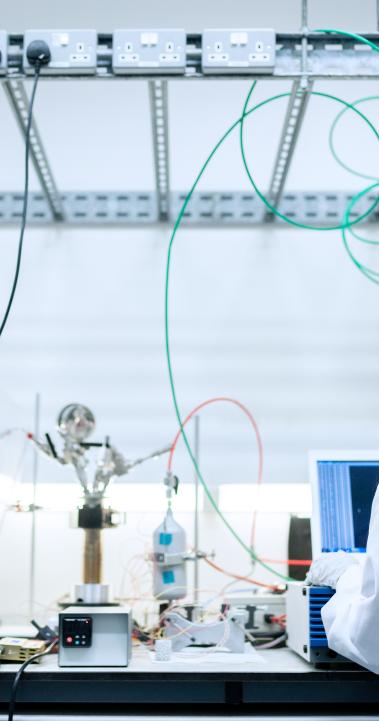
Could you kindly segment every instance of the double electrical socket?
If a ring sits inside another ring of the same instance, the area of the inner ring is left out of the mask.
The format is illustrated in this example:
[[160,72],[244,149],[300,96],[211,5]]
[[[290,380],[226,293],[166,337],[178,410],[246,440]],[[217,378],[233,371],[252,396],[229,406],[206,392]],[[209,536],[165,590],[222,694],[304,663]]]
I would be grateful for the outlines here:
[[276,36],[273,29],[254,29],[218,30],[210,29],[203,32],[202,63],[203,72],[209,74],[223,74],[240,72],[241,74],[272,73],[275,65]]
[[115,30],[113,34],[113,73],[118,74],[144,74],[148,73],[155,74],[183,74],[186,66],[186,35],[184,30],[178,29],[154,29],[136,30]]
[[33,41],[38,40],[42,40],[46,42],[51,52],[51,59],[48,65],[41,67],[41,74],[58,74],[63,71],[66,73],[79,74],[95,74],[97,65],[97,32],[94,30],[48,30],[26,30],[24,37],[23,66],[26,74],[30,74],[34,72],[34,66],[30,65],[27,59],[26,53],[28,45]]

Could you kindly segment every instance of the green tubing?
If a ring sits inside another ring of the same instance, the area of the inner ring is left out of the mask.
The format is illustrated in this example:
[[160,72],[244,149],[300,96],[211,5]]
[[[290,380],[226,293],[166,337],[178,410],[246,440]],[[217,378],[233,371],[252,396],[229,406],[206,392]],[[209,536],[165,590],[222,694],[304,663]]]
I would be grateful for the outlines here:
[[[240,536],[227,519],[218,506],[204,478],[194,455],[182,422],[176,389],[171,358],[169,306],[170,292],[170,276],[173,245],[187,207],[207,167],[219,149],[234,130],[239,126],[240,130],[240,146],[243,163],[249,179],[255,191],[262,201],[272,212],[290,225],[304,229],[324,231],[341,229],[345,247],[351,259],[359,270],[370,280],[379,285],[379,274],[358,262],[352,253],[347,240],[347,231],[352,232],[352,227],[366,218],[376,206],[379,198],[373,204],[366,212],[353,220],[350,219],[351,212],[356,202],[371,190],[377,187],[377,183],[354,196],[345,212],[344,217],[340,225],[325,227],[317,227],[299,223],[285,216],[272,206],[256,185],[248,166],[245,154],[243,132],[245,119],[257,110],[276,100],[290,96],[290,93],[282,93],[265,100],[259,103],[248,111],[248,107],[256,82],[254,82],[248,94],[241,117],[236,120],[223,135],[216,144],[202,166],[191,187],[182,205],[171,234],[167,254],[167,259],[165,279],[165,349],[168,369],[170,389],[176,416],[187,451],[207,497],[211,505],[233,537],[251,558],[283,581],[291,581],[290,577],[280,573],[261,560],[256,553]],[[379,141],[379,136],[375,127],[362,112],[355,107],[356,103],[350,103],[330,94],[312,91],[313,95],[333,100],[344,106],[344,111],[351,110],[365,122]],[[341,34],[366,44],[378,52],[378,47],[368,40],[356,34],[338,30],[322,29],[313,32]]]
[[[358,193],[352,198],[345,212],[345,226],[342,230],[342,237],[345,248],[350,258],[354,264],[367,279],[378,285],[379,285],[379,272],[378,272],[359,262],[354,255],[349,245],[347,237],[347,230],[350,230],[349,225],[349,220],[352,209],[357,202],[368,193],[371,192],[379,187],[379,182],[376,182]],[[377,197],[375,205],[379,202],[379,196]]]
[[[343,115],[347,112],[348,108],[343,108],[338,114],[334,120],[330,129],[329,136],[329,147],[332,155],[337,163],[351,174],[365,179],[378,181],[378,176],[373,176],[359,172],[340,159],[335,149],[334,142],[334,133],[339,122]],[[349,231],[357,240],[370,245],[379,245],[379,241],[370,239],[358,234],[355,228],[349,227]],[[354,107],[362,103],[375,100],[379,100],[379,96],[367,96],[357,100],[352,103]],[[367,188],[360,197],[370,191]],[[352,200],[352,205],[354,205],[356,201],[354,197]],[[370,190],[377,186],[374,183],[374,186],[370,186]]]
[[[252,175],[247,162],[244,141],[244,131],[245,118],[252,112],[263,106],[268,104],[281,98],[290,96],[290,93],[284,93],[268,98],[252,108],[250,111],[247,110],[252,92],[252,88],[248,94],[245,102],[240,120],[240,147],[243,164],[249,180],[255,191],[267,208],[276,216],[290,225],[303,229],[321,231],[341,230],[346,227],[344,219],[341,224],[330,226],[316,226],[298,222],[285,215],[272,205],[268,199],[258,187]],[[354,111],[368,126],[372,131],[379,141],[379,134],[375,127],[367,117],[350,103],[330,94],[316,91],[307,91],[312,95],[332,100],[343,105],[345,109]],[[369,210],[348,223],[349,227],[361,222],[373,209],[374,205]]]
[[311,32],[315,33],[336,34],[344,36],[353,39],[362,44],[365,44],[373,49],[374,51],[379,52],[379,48],[376,44],[360,35],[351,32],[345,31],[338,29],[316,29],[311,31]]
[[[218,506],[204,478],[194,455],[185,430],[183,426],[177,396],[171,359],[169,324],[169,288],[172,250],[176,235],[181,224],[186,209],[197,186],[207,167],[218,150],[226,139],[238,125],[241,121],[240,117],[224,134],[215,146],[207,158],[199,172],[183,203],[173,228],[170,239],[167,256],[166,274],[165,283],[165,346],[169,377],[170,388],[171,392],[176,416],[182,435],[184,443],[197,475],[204,489],[204,491],[211,505],[231,534],[253,560],[259,563],[262,567],[271,572],[284,581],[291,581],[290,577],[280,573],[261,560],[259,558],[255,552],[239,535],[229,522]],[[255,82],[252,87],[254,88],[256,84]]]
[[[349,109],[350,108],[343,108],[337,115],[332,124],[329,133],[329,147],[332,155],[336,162],[343,168],[350,173],[361,178],[371,180],[378,180],[378,176],[373,176],[359,172],[340,159],[336,151],[334,143],[334,136],[336,128],[340,120]],[[350,104],[354,107],[364,102],[375,100],[379,100],[379,96],[375,95],[376,96],[369,96],[356,100]]]
[[[347,239],[347,230],[358,240],[365,243],[373,245],[379,245],[379,241],[368,239],[356,232],[352,227],[353,223],[350,222],[350,214],[352,209],[357,202],[368,193],[378,187],[378,183],[375,183],[354,196],[346,209],[344,217],[344,227],[341,229],[344,246],[350,258],[356,267],[370,281],[378,285],[379,273],[358,261],[352,252]],[[349,172],[359,177],[371,180],[378,180],[376,177],[367,175],[356,171],[346,164],[342,162],[335,152],[333,141],[333,136],[335,128],[341,116],[346,110],[342,110],[337,116],[331,127],[329,137],[329,144],[332,154],[336,161]],[[348,37],[368,46],[376,52],[379,52],[379,48],[376,44],[360,35],[353,33],[336,29],[317,29],[316,32],[331,34],[339,34]],[[354,107],[362,102],[377,99],[377,96],[370,96],[351,103]],[[377,199],[366,215],[370,213],[377,204],[379,199]]]

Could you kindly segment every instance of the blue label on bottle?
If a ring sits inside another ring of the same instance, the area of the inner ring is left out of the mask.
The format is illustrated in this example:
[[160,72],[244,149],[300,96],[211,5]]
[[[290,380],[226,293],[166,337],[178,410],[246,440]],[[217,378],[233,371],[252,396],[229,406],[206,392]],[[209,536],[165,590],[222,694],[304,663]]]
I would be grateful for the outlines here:
[[165,584],[169,584],[174,583],[175,579],[174,572],[171,570],[165,570],[162,575],[163,577],[163,583]]
[[171,544],[172,540],[172,535],[171,533],[167,533],[161,532],[159,538],[159,544],[162,545],[166,546]]

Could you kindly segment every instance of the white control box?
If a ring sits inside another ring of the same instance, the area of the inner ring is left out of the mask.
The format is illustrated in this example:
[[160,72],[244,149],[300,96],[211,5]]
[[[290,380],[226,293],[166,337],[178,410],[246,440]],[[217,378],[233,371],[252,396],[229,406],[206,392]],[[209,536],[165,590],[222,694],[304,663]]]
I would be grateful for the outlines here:
[[143,30],[133,29],[131,30],[115,30],[113,34],[113,73],[118,74],[140,74],[144,73],[161,74],[184,74],[186,63],[186,35],[184,30],[178,29],[147,29]]
[[129,665],[131,658],[131,645],[132,615],[130,609],[120,606],[70,606],[59,614],[59,651],[58,662],[60,667],[125,667]]
[[275,67],[276,37],[273,29],[209,29],[203,31],[202,40],[202,68],[204,74],[218,74],[239,73],[243,74],[272,73]]
[[26,30],[24,37],[23,62],[24,69],[27,74],[34,73],[34,68],[28,62],[26,53],[29,43],[35,40],[42,40],[46,42],[51,52],[51,59],[48,65],[41,67],[41,74],[49,75],[58,74],[63,71],[66,74],[70,73],[75,74],[95,74],[97,65],[97,32],[94,30]]
[[5,74],[7,67],[7,48],[8,40],[6,31],[0,30],[0,75]]

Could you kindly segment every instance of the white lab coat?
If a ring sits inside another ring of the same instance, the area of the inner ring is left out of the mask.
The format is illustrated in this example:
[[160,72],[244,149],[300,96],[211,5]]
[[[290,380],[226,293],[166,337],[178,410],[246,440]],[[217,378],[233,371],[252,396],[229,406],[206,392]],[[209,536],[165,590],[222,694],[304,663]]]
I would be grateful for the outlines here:
[[363,565],[353,564],[342,575],[336,585],[336,593],[322,610],[322,617],[328,640],[328,644],[331,649],[374,672],[379,674],[379,485],[373,501],[367,546],[366,558]]

